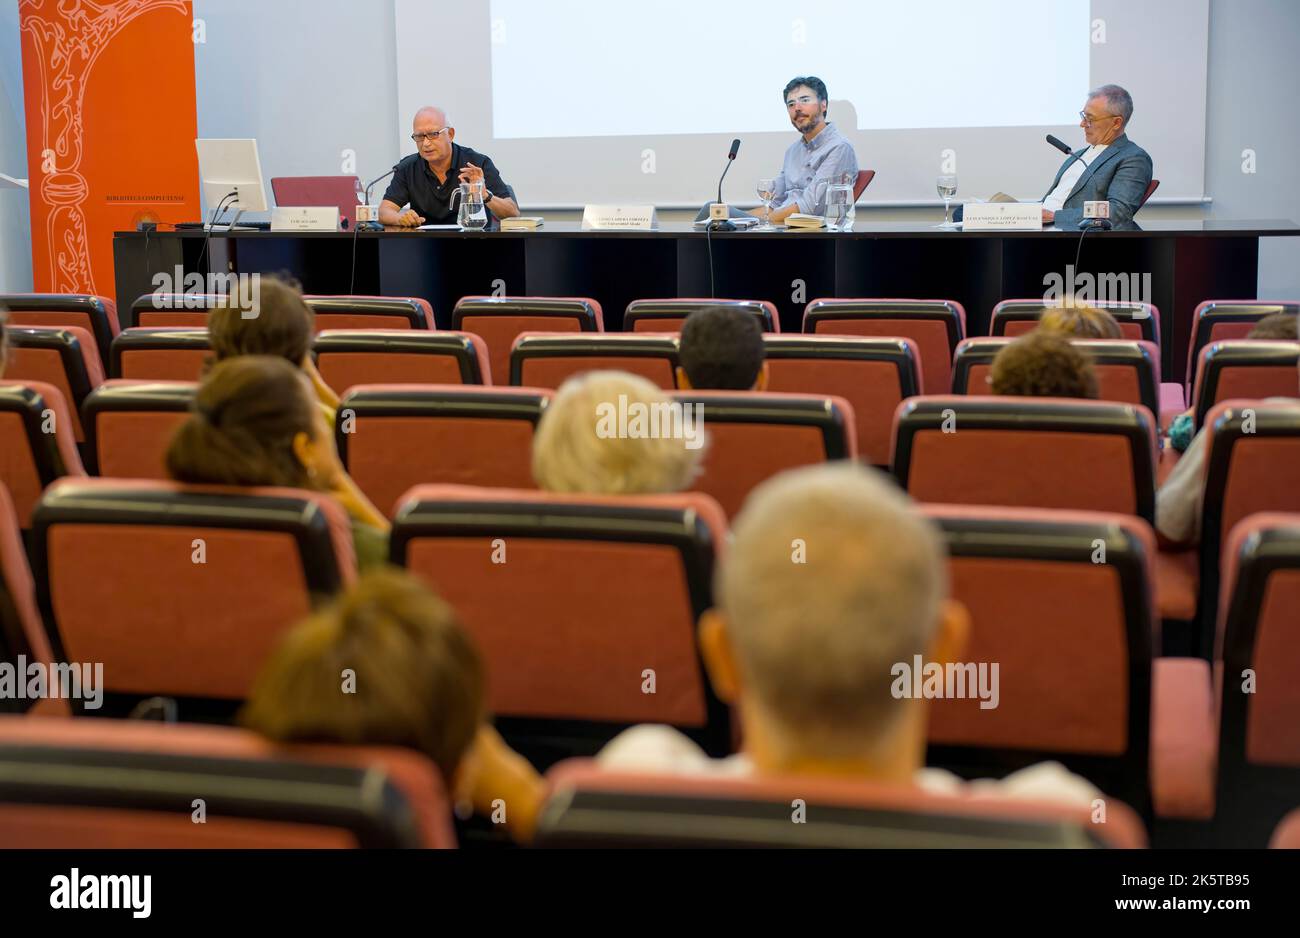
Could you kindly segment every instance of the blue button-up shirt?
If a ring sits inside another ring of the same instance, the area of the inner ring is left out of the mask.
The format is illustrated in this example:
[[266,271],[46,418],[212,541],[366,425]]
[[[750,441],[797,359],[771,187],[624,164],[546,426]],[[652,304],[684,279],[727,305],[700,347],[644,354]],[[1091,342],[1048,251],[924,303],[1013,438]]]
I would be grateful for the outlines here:
[[786,150],[782,171],[776,180],[773,205],[776,211],[797,203],[799,213],[823,215],[825,210],[826,186],[839,180],[841,174],[849,174],[849,185],[855,184],[858,171],[858,161],[853,147],[832,122],[828,122],[821,132],[809,143],[801,136]]

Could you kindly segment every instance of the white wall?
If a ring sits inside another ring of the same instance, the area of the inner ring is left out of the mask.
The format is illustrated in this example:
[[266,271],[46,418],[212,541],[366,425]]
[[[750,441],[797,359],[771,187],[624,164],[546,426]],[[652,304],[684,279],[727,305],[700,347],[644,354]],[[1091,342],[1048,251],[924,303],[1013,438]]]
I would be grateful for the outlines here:
[[195,15],[206,23],[206,42],[196,45],[197,124],[200,137],[256,137],[271,204],[270,177],[275,176],[356,174],[366,182],[392,167],[396,95],[393,0],[194,0]]
[[[1213,0],[1211,8],[1207,116],[1206,189],[1214,197],[1213,216],[1221,218],[1300,218],[1300,119],[1296,118],[1300,86],[1295,64],[1296,48],[1300,38],[1300,4],[1294,0]],[[1262,238],[1260,248],[1258,296],[1277,299],[1300,297],[1300,238]],[[1255,151],[1255,173],[1243,173],[1243,150]]]

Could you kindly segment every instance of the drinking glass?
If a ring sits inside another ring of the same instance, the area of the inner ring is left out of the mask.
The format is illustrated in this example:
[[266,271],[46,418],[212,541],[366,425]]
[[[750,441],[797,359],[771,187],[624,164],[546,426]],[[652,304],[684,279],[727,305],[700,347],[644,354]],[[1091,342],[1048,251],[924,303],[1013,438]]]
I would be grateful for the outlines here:
[[951,201],[957,192],[958,182],[956,174],[945,174],[937,177],[937,192],[944,199],[945,207],[945,215],[944,222],[938,227],[945,228],[951,228],[956,227],[951,219]]
[[756,230],[770,231],[774,229],[770,221],[770,215],[772,208],[772,200],[775,195],[775,178],[760,178],[757,182],[756,191],[766,210],[763,223]]

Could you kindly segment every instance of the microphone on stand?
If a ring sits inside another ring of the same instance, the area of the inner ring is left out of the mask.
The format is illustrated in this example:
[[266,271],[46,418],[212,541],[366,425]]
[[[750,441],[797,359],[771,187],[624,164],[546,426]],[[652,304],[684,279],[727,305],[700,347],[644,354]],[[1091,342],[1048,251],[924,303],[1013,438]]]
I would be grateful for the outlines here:
[[736,157],[741,143],[740,138],[734,138],[731,144],[727,159],[728,161],[720,178],[718,186],[718,195],[717,202],[722,203],[722,184],[725,177]]
[[1065,143],[1058,138],[1051,134],[1046,134],[1046,141],[1069,157],[1073,152],[1069,145]]
[[[722,204],[722,184],[738,152],[741,142],[739,138],[735,138],[732,142],[729,151],[726,164],[719,180],[717,202]],[[714,219],[708,226],[709,230],[735,230],[735,226],[731,222],[724,219]],[[697,215],[695,221],[700,222],[710,218],[710,203],[706,203]],[[733,210],[728,207],[728,217],[732,217]]]
[[[723,181],[737,155],[741,142],[739,138],[734,138],[728,154],[728,161],[719,180],[717,203],[724,204],[722,198],[722,187]],[[711,223],[711,229],[723,231],[735,230],[735,225],[728,220],[716,220]],[[730,208],[727,212],[730,216]]]
[[[395,164],[390,170],[370,182],[365,189],[365,204],[368,208],[371,204],[371,192],[374,186],[389,176],[393,175],[400,164]],[[376,217],[358,225],[356,230],[383,230],[383,225]]]

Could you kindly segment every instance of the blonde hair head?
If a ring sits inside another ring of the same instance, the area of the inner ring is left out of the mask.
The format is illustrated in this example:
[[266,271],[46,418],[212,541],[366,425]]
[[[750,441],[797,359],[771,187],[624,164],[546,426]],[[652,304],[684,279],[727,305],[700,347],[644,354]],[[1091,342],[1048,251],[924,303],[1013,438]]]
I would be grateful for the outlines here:
[[[601,494],[653,494],[686,490],[698,475],[703,439],[693,441],[669,432],[657,434],[608,432],[618,429],[617,413],[643,411],[666,415],[679,407],[661,390],[643,377],[615,371],[597,371],[580,374],[563,383],[544,413],[533,441],[532,475],[540,487],[550,491]],[[671,422],[660,420],[661,429],[671,429]],[[694,432],[702,435],[703,429],[697,425]]]

